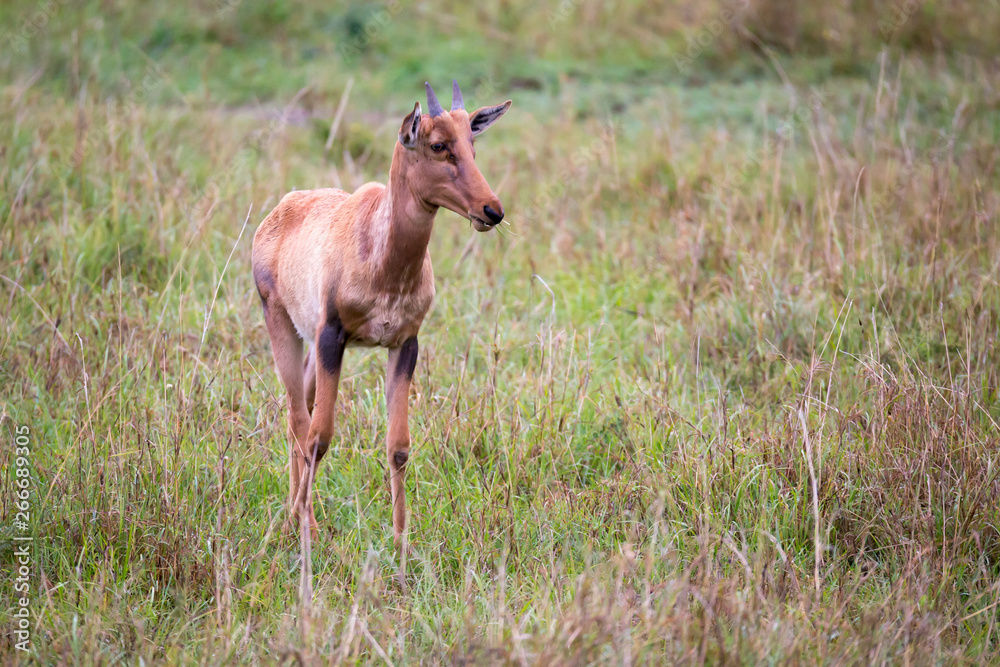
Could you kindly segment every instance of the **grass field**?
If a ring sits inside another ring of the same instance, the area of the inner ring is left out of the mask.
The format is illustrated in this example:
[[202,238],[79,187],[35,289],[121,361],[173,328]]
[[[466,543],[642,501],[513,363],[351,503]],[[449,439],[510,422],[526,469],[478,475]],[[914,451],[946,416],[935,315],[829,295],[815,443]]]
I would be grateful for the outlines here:
[[[7,2],[0,11],[0,465],[0,661],[4,664],[666,664],[1000,664],[1000,67],[996,2],[736,2],[736,13],[720,4],[508,0],[491,9],[454,1],[355,4],[228,1],[141,2]],[[470,108],[514,99],[513,109],[478,142],[478,164],[508,209],[503,233],[479,234],[452,212],[439,213],[431,247],[439,295],[423,327],[411,401],[410,532],[406,591],[397,586],[384,457],[384,351],[348,350],[332,447],[318,474],[311,604],[301,604],[299,538],[285,526],[287,484],[284,400],[250,272],[252,231],[285,192],[385,180],[398,127],[429,79],[441,92],[455,76]],[[18,650],[20,581],[26,585],[30,654]],[[20,479],[30,479],[26,526],[16,504]]]

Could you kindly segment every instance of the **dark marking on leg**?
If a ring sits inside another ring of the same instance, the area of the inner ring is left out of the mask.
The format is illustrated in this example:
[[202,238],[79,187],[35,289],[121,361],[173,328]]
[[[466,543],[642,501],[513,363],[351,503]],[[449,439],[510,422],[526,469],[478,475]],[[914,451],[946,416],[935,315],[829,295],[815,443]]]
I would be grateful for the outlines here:
[[331,325],[336,323],[342,327],[342,324],[336,304],[335,299],[335,291],[331,290],[327,295],[325,316],[327,324]]
[[269,270],[262,266],[253,266],[253,276],[258,293],[265,307],[266,307],[268,298],[274,287],[274,279],[272,274]]
[[405,376],[407,380],[412,380],[416,365],[419,351],[418,340],[416,335],[404,342],[400,349],[399,356],[395,370],[396,377]]
[[329,441],[324,442],[324,441],[318,438],[313,442],[313,448],[315,451],[315,461],[317,466],[329,449]]
[[393,461],[397,469],[402,469],[406,464],[408,460],[408,450],[399,450],[394,453],[393,457]]
[[334,316],[323,328],[320,334],[316,350],[318,358],[327,372],[331,374],[339,373],[347,340],[347,334],[338,317]]

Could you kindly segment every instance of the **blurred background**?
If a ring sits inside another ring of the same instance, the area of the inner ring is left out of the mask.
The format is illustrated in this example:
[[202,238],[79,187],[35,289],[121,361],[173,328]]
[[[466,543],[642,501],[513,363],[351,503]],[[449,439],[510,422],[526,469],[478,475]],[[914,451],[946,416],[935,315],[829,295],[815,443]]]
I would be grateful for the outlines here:
[[[152,96],[158,102],[204,106],[286,102],[302,87],[310,86],[306,109],[334,105],[349,77],[356,77],[359,98],[376,108],[408,99],[423,81],[494,82],[505,89],[558,94],[561,86],[574,81],[645,84],[702,84],[715,77],[742,82],[775,75],[762,50],[809,61],[792,68],[798,82],[840,75],[868,75],[876,56],[887,47],[932,58],[962,53],[990,60],[997,56],[1000,25],[996,1],[879,0],[684,2],[601,2],[578,0],[539,3],[510,0],[479,7],[463,2],[258,2],[239,0],[161,3],[52,1],[3,3],[5,43],[2,65],[7,79],[38,72],[49,88],[74,98],[85,85],[91,94],[123,95],[153,62],[171,82]],[[607,113],[618,98],[592,110]]]

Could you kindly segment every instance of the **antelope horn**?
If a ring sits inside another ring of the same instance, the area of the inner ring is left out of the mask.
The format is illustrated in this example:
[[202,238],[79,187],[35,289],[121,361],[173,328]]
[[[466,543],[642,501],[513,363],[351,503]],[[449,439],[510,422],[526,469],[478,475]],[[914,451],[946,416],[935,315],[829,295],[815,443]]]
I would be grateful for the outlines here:
[[460,110],[465,110],[464,101],[457,80],[453,80],[453,98],[451,107],[451,111]]
[[444,113],[444,111],[439,102],[429,82],[425,82],[425,86],[428,100],[428,112],[431,117],[439,116]]

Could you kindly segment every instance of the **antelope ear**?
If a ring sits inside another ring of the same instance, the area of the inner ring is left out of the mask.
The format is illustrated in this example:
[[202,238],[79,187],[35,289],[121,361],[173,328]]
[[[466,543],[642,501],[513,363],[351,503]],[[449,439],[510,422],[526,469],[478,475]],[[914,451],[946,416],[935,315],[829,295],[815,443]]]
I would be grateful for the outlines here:
[[411,150],[415,148],[417,144],[417,140],[421,117],[421,108],[419,102],[416,102],[413,111],[405,118],[400,129],[398,137],[399,142],[406,148]]
[[510,99],[502,104],[490,107],[482,107],[471,114],[470,121],[473,136],[477,136],[483,132],[498,120],[510,107],[512,103]]

